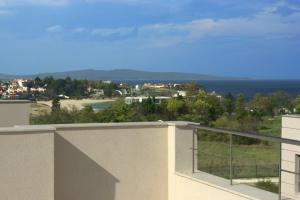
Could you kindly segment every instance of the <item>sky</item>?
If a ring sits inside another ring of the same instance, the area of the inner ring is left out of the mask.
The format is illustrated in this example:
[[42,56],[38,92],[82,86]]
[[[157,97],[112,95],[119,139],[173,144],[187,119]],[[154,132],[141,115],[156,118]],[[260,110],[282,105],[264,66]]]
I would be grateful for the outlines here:
[[300,79],[300,0],[165,0],[0,0],[0,73],[11,74],[26,74],[87,69],[131,69],[153,71],[167,71],[197,73],[225,76],[244,77],[249,77],[261,79]]

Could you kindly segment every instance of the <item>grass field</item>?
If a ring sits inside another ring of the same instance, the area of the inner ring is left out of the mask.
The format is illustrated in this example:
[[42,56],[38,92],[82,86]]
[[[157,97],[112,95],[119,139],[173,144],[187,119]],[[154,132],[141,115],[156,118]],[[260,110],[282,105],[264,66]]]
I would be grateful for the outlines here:
[[174,96],[172,95],[177,93],[177,90],[165,88],[156,88],[154,89],[148,89],[144,91],[145,95],[154,96]]
[[[233,136],[233,146],[232,150],[233,158],[232,162],[233,166],[233,178],[251,178],[274,177],[278,176],[279,152],[279,145],[274,143],[261,143],[249,145],[239,144],[239,140],[245,139],[238,136]],[[229,178],[230,150],[229,141],[223,138],[223,141],[218,141],[204,140],[207,138],[201,138],[201,133],[198,137],[198,169],[224,178]]]
[[[274,177],[278,176],[279,154],[279,144],[262,141],[248,142],[251,145],[247,145],[247,138],[238,136],[233,136],[233,146],[232,150],[233,158],[232,162],[233,166],[233,178],[253,178]],[[200,131],[198,134],[198,169],[225,178],[229,178],[230,152],[229,135],[227,135],[209,132],[204,132]],[[271,118],[264,118],[259,125],[258,132],[262,134],[277,136],[281,136],[281,116]]]
[[274,136],[281,136],[281,116],[277,116],[273,118],[271,118],[267,117],[263,119],[259,127],[258,133],[259,131],[260,133]]

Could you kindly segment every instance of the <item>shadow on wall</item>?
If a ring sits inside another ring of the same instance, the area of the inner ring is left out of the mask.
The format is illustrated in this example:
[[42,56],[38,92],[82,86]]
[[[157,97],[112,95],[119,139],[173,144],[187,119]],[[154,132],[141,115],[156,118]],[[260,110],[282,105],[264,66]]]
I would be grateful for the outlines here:
[[55,200],[115,200],[115,190],[116,184],[120,181],[111,174],[69,142],[61,136],[55,133],[55,177]]

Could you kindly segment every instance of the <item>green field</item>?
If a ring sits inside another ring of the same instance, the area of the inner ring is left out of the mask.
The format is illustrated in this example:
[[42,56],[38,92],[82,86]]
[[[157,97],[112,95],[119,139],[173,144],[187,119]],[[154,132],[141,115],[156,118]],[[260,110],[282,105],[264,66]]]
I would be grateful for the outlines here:
[[[253,178],[276,177],[278,176],[279,158],[279,144],[263,141],[253,140],[243,137],[237,136],[233,136],[232,160],[233,168],[233,178]],[[230,162],[230,152],[229,135],[209,132],[198,131],[198,169],[224,178],[229,178],[230,168],[229,170]],[[272,118],[264,118],[258,128],[258,132],[265,135],[280,136],[281,134],[281,118],[280,116]]]
[[258,132],[264,134],[281,137],[281,116],[278,116],[273,118],[266,117],[264,118],[259,127],[259,128]]
[[155,88],[151,89],[148,89],[143,91],[143,92],[145,95],[154,96],[172,96],[177,93],[177,90],[166,88]]
[[[234,136],[233,139],[232,157],[233,171],[233,178],[255,178],[274,177],[278,176],[279,152],[279,145],[272,143],[261,143],[248,145],[240,144],[240,142],[238,141],[245,140],[245,138]],[[219,137],[217,140],[211,141],[211,136],[209,140],[201,135],[198,138],[198,169],[224,178],[229,178],[230,152],[230,148],[229,141],[225,141],[228,139],[223,137],[221,142]]]

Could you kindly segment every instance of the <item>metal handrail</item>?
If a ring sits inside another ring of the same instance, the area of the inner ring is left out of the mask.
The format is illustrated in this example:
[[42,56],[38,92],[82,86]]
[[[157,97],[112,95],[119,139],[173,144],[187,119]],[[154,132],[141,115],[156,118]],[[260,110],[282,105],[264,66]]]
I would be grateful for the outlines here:
[[296,175],[300,175],[300,173],[295,172],[287,170],[281,169],[282,172],[284,172]]
[[191,124],[187,125],[192,128],[209,131],[217,133],[223,133],[227,134],[232,135],[242,136],[250,138],[263,140],[273,142],[282,143],[287,144],[300,146],[300,141],[291,139],[273,136],[262,135],[262,134],[257,133],[243,132],[235,131],[227,129],[214,128],[200,125]]
[[[300,174],[292,172],[282,169],[281,164],[281,153],[282,149],[281,144],[286,144],[300,146],[300,141],[291,139],[273,136],[261,135],[263,134],[256,133],[244,132],[236,131],[225,129],[215,128],[199,125],[193,124],[189,124],[188,126],[193,129],[193,144],[195,144],[195,136],[197,132],[197,129],[211,132],[218,133],[228,134],[230,137],[230,157],[229,155],[230,163],[230,183],[232,186],[233,182],[232,161],[232,136],[234,135],[241,136],[254,139],[258,139],[266,141],[278,143],[280,144],[279,153],[280,157],[279,168],[279,199],[281,199],[281,181],[282,177],[281,176],[281,172],[294,173],[292,174],[300,175]],[[196,151],[195,145],[193,145],[193,172],[195,172],[195,149]]]

